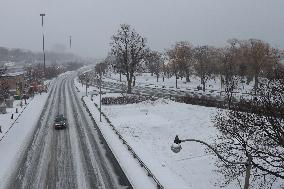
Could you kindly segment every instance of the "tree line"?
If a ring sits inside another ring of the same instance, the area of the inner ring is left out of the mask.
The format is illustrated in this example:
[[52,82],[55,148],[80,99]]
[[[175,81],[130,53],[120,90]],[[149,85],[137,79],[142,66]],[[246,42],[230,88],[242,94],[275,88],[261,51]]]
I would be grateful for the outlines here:
[[[28,50],[21,49],[17,48],[11,49],[3,47],[0,47],[0,63],[3,62],[20,62],[32,64],[34,63],[38,63],[43,61],[43,57],[42,52],[35,52]],[[78,60],[82,59],[81,58],[71,53],[63,53],[48,51],[46,51],[47,62],[48,61],[52,63]]]
[[177,81],[180,78],[186,78],[186,82],[190,82],[190,76],[195,75],[199,77],[202,90],[205,91],[207,81],[215,77],[220,77],[221,82],[225,90],[234,90],[239,82],[246,82],[247,84],[254,80],[254,91],[257,91],[259,83],[259,78],[269,76],[275,70],[284,66],[280,63],[283,56],[283,50],[278,49],[273,47],[268,43],[258,39],[250,39],[246,40],[230,39],[225,47],[216,47],[207,45],[201,46],[193,46],[190,42],[186,41],[178,42],[171,47],[162,52],[152,50],[148,47],[146,38],[142,36],[133,28],[130,25],[122,24],[117,32],[112,36],[110,45],[111,50],[107,57],[98,65],[103,72],[107,69],[111,69],[116,72],[126,77],[128,84],[128,92],[131,93],[131,87],[135,81],[136,74],[142,72],[148,72],[156,76],[157,80],[166,78],[175,77]]

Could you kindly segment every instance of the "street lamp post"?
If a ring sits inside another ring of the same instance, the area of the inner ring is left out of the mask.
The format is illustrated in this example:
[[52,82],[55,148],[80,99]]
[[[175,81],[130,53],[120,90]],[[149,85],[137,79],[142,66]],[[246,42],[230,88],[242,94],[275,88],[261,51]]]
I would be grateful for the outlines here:
[[163,60],[163,76],[162,79],[164,83],[165,70],[165,64]]
[[86,77],[86,96],[88,96],[88,91],[87,93],[88,87],[88,79]]
[[70,34],[69,39],[69,44],[71,50],[72,42],[72,36]]
[[102,113],[101,108],[101,103],[102,105],[101,100],[102,96],[101,98],[102,93],[101,89],[102,81],[102,75],[101,64],[100,66],[100,93],[99,91],[100,95],[100,123],[102,121],[101,116]]
[[[44,31],[42,31],[43,35],[43,61],[44,73],[44,77],[46,73],[44,72],[46,72],[45,67],[45,44]],[[42,17],[42,29],[43,29],[44,20],[43,22],[44,19],[43,18],[45,15],[44,13],[39,15]]]
[[180,152],[180,151],[182,148],[180,144],[183,142],[195,142],[200,143],[206,146],[212,150],[217,156],[220,159],[225,162],[230,164],[241,165],[245,165],[246,167],[246,174],[245,178],[244,189],[249,189],[249,181],[251,173],[252,163],[252,157],[249,153],[248,155],[248,158],[246,162],[237,162],[228,160],[223,157],[217,150],[207,143],[203,141],[195,139],[186,139],[180,140],[177,134],[171,147],[171,150],[176,153]]

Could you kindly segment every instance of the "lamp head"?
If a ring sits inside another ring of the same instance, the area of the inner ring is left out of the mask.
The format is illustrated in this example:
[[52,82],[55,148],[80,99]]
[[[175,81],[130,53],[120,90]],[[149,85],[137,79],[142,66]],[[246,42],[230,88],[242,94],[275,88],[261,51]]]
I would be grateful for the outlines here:
[[175,153],[179,153],[182,148],[180,144],[173,143],[171,146],[171,150]]
[[174,153],[176,153],[180,152],[181,148],[182,150],[181,144],[180,146],[181,141],[178,136],[177,134],[174,140],[174,143],[172,144],[171,149]]

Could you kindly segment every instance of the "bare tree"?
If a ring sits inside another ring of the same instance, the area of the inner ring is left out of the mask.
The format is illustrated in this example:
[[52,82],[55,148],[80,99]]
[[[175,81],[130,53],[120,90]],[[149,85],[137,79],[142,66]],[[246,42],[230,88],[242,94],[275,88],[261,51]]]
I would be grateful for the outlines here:
[[180,75],[178,67],[178,63],[177,52],[176,53],[177,49],[175,48],[167,50],[167,52],[166,52],[169,62],[168,67],[170,72],[171,72],[175,75],[176,83],[176,88],[178,87],[177,84],[178,76]]
[[107,72],[108,66],[107,62],[105,60],[101,62],[97,64],[96,64],[95,68],[95,72],[99,74],[105,74]]
[[134,78],[134,74],[136,71],[137,67],[145,57],[146,46],[145,42],[146,42],[145,38],[144,38],[138,34],[135,30],[130,27],[130,25],[124,24],[122,24],[116,34],[112,36],[112,40],[111,44],[112,48],[112,52],[115,56],[119,58],[119,61],[121,65],[122,69],[125,73],[127,80],[128,85],[127,93],[131,93],[133,78]]
[[126,73],[124,67],[123,60],[123,56],[122,56],[118,54],[112,57],[114,57],[114,58],[112,66],[113,66],[114,72],[115,70],[118,74],[119,72],[120,83],[122,80],[122,75]]
[[[277,180],[283,183],[284,179],[284,94],[284,72],[277,70],[271,78],[272,79],[260,82],[258,91],[259,97],[251,100],[247,103],[248,107],[247,112],[241,111],[236,107],[235,110],[227,111],[222,111],[216,116],[215,125],[220,132],[219,138],[215,145],[221,153],[228,159],[239,161],[245,161],[250,155],[252,159],[251,163],[252,167],[252,188],[270,188]],[[220,168],[219,171],[225,175],[225,182],[222,184],[227,184],[243,175],[247,167],[240,165],[229,165],[222,162],[217,162],[217,164]]]
[[146,64],[148,68],[151,73],[151,75],[154,74],[156,75],[157,81],[157,83],[160,75],[160,71],[162,63],[163,63],[162,54],[156,51],[152,51],[150,50],[146,53],[145,60]]
[[[238,41],[234,40],[229,40],[230,46],[226,48],[223,49],[222,58],[222,62],[221,81],[223,82],[227,101],[228,105],[229,110],[230,109],[232,101],[234,97],[233,95],[235,90],[236,90],[240,82],[240,77],[238,74],[238,49],[236,46]],[[223,78],[224,75],[224,80]]]
[[186,77],[186,82],[190,82],[190,80],[189,78],[192,71],[193,64],[194,62],[194,58],[193,47],[189,42],[185,41],[180,41],[182,42],[177,42],[173,48],[169,50],[168,49],[168,54],[169,58],[172,63],[174,67],[181,77],[184,76]]
[[203,86],[203,90],[205,93],[206,87],[206,83],[211,77],[212,79],[212,68],[213,66],[211,60],[212,50],[207,46],[196,47],[195,50],[194,55],[196,60],[195,69],[196,72],[199,77],[200,77],[202,86]]
[[255,92],[256,92],[258,88],[259,78],[262,72],[268,67],[272,67],[279,62],[279,51],[276,49],[271,47],[269,44],[257,39],[248,39],[250,40],[238,41],[241,51],[242,51],[243,59],[244,63],[249,65],[253,76],[255,81],[254,88]]

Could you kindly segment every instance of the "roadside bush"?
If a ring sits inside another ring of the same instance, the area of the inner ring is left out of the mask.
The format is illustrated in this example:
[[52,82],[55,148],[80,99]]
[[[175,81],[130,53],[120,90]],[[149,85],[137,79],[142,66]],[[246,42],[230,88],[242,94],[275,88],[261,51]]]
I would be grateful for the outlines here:
[[148,100],[156,100],[156,99],[150,96],[134,95],[130,95],[132,96],[113,97],[103,97],[102,100],[102,104],[104,105],[121,104],[132,104],[137,103]]

